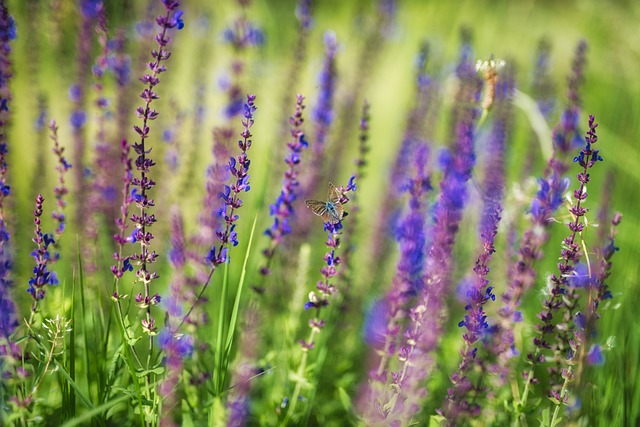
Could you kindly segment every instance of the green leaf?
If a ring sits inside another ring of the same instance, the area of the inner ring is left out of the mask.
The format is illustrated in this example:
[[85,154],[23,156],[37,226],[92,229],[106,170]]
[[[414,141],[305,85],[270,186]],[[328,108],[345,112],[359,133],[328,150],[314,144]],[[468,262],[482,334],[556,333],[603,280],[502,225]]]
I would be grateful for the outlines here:
[[561,403],[557,398],[553,397],[548,397],[548,401],[549,400],[555,405],[560,405]]
[[137,371],[136,374],[139,377],[145,377],[150,374],[155,374],[159,376],[163,374],[165,372],[165,368],[163,366],[159,366],[152,369],[146,370]]
[[440,415],[431,415],[429,421],[429,427],[438,427],[444,425],[446,419],[444,416]]
[[545,408],[541,413],[541,418],[538,418],[541,427],[550,427],[551,419],[551,417],[550,408]]
[[131,397],[127,395],[123,395],[113,400],[106,402],[103,404],[79,415],[63,424],[61,427],[73,427],[79,425],[86,425],[88,421],[106,411],[116,405],[129,399]]
[[230,325],[225,346],[225,352],[227,357],[230,356],[238,314],[241,297],[246,275],[247,266],[258,217],[258,213],[256,213],[249,238],[244,260],[240,279],[237,290],[231,317],[230,321]]
[[347,411],[351,412],[353,408],[352,402],[350,397],[343,387],[339,387],[338,389],[339,397],[344,409]]

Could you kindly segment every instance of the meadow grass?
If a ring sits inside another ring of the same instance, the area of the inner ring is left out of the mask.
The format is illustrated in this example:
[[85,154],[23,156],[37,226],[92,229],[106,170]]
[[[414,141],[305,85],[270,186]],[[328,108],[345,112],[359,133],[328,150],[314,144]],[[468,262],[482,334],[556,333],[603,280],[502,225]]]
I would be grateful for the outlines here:
[[640,299],[637,234],[640,149],[635,142],[640,130],[640,55],[636,28],[640,10],[632,1],[604,7],[596,1],[571,2],[265,1],[0,0],[0,425],[140,425],[145,426],[336,425],[575,425],[630,426],[640,424],[640,337],[634,303]]

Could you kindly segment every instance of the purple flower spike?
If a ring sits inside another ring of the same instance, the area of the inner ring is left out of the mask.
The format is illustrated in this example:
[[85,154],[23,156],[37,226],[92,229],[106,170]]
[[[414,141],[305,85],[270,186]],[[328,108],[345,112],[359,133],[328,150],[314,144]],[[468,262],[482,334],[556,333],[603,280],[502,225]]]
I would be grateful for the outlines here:
[[[558,364],[550,368],[550,381],[551,387],[549,393],[556,392],[563,380],[562,369],[559,364],[561,360],[568,360],[571,365],[577,347],[584,344],[575,340],[575,317],[578,312],[579,295],[578,290],[570,279],[576,276],[576,267],[582,255],[580,244],[577,240],[577,236],[585,227],[584,217],[588,210],[582,206],[587,197],[586,186],[590,181],[589,169],[602,159],[592,147],[597,141],[596,129],[597,125],[593,116],[589,116],[589,130],[585,138],[585,145],[575,160],[581,167],[582,171],[576,175],[580,184],[579,188],[572,193],[576,203],[569,209],[574,219],[567,224],[571,234],[563,240],[563,247],[558,265],[559,274],[553,274],[550,278],[550,286],[547,297],[543,303],[543,311],[538,315],[539,321],[536,327],[537,335],[533,340],[536,353],[529,353],[528,358],[533,363],[534,367],[545,359],[544,354],[551,351]],[[529,373],[533,374],[533,367]]]
[[326,48],[325,55],[325,59],[322,70],[318,78],[320,89],[316,108],[313,110],[312,117],[316,123],[316,135],[314,147],[314,155],[322,151],[329,127],[333,121],[333,103],[336,80],[335,58],[337,50],[337,44],[336,35],[332,32],[325,32],[324,39]]
[[[9,338],[17,326],[16,308],[10,293],[13,283],[10,278],[10,274],[12,267],[12,249],[10,243],[10,237],[5,218],[5,200],[11,193],[11,188],[7,180],[8,165],[7,160],[8,151],[7,136],[7,123],[10,117],[10,107],[11,95],[9,83],[12,76],[11,51],[11,41],[16,38],[16,28],[14,18],[10,16],[4,1],[0,7],[0,48],[2,55],[0,62],[0,92],[2,96],[0,103],[0,356],[12,353]],[[4,375],[2,358],[0,358],[0,376]]]
[[[369,406],[365,409],[367,418],[371,423],[378,418],[373,402],[386,401],[391,397],[386,386],[389,380],[389,365],[395,353],[396,344],[401,333],[401,327],[406,315],[407,306],[411,299],[420,293],[424,285],[423,274],[426,241],[425,222],[426,210],[425,201],[427,192],[431,190],[430,178],[425,170],[428,160],[428,148],[426,144],[417,144],[411,154],[413,161],[413,175],[409,178],[407,183],[400,186],[399,191],[409,193],[408,211],[400,223],[396,231],[396,238],[399,246],[400,256],[391,289],[384,298],[376,303],[380,319],[370,321],[377,326],[377,330],[372,330],[368,334],[378,338],[373,344],[377,349],[381,349],[377,368],[369,372]],[[396,372],[390,372],[394,385],[403,381],[402,375]],[[404,355],[398,357],[408,357],[408,347],[400,350]],[[389,416],[394,417],[401,408],[395,408]]]
[[[160,97],[154,90],[160,81],[158,76],[167,70],[162,63],[170,58],[171,54],[166,48],[171,40],[168,35],[168,31],[177,25],[173,18],[179,5],[177,1],[162,0],[166,10],[166,15],[160,16],[155,20],[161,29],[159,34],[154,38],[159,48],[152,50],[152,61],[147,64],[149,72],[139,79],[147,86],[139,93],[145,104],[136,110],[138,118],[142,119],[142,124],[133,127],[139,138],[139,142],[134,143],[132,147],[137,155],[134,161],[135,167],[139,173],[139,177],[134,177],[130,183],[134,190],[132,198],[139,210],[139,214],[132,214],[130,218],[135,225],[136,230],[135,239],[140,242],[140,252],[132,255],[130,259],[140,265],[135,274],[143,286],[145,300],[151,298],[150,284],[158,277],[157,273],[149,270],[150,264],[155,263],[158,255],[155,251],[150,250],[150,245],[155,236],[148,230],[156,221],[155,215],[149,213],[149,209],[155,207],[155,201],[149,197],[149,192],[156,184],[154,180],[149,177],[150,172],[155,163],[148,155],[151,150],[146,143],[150,133],[150,122],[158,118],[158,112],[151,107],[152,102]],[[151,304],[144,304],[146,315],[143,321],[143,331],[150,335],[156,335],[155,321],[151,316]]]
[[117,280],[121,278],[126,271],[132,271],[133,268],[130,262],[130,257],[123,255],[123,248],[126,243],[130,242],[127,236],[127,228],[128,224],[127,220],[129,216],[129,208],[134,199],[133,194],[135,193],[131,189],[131,183],[133,179],[132,168],[132,161],[129,156],[130,154],[130,146],[125,140],[121,140],[121,156],[120,158],[124,171],[122,179],[122,203],[120,209],[120,217],[116,219],[116,225],[117,233],[113,236],[118,248],[118,252],[114,254],[116,265],[111,266],[111,270]]
[[287,165],[281,191],[274,204],[270,205],[270,214],[274,219],[273,224],[264,232],[270,239],[270,243],[263,253],[266,259],[265,264],[260,270],[263,275],[269,275],[271,262],[277,248],[283,241],[285,236],[291,233],[290,218],[295,214],[294,203],[298,197],[300,184],[298,177],[300,170],[301,155],[308,146],[304,133],[301,127],[304,121],[302,113],[305,107],[303,103],[304,99],[303,95],[298,95],[294,115],[290,117],[291,129],[291,140],[287,143],[288,151],[284,161]]
[[465,41],[457,71],[460,84],[456,97],[453,114],[455,122],[451,152],[440,158],[447,163],[440,184],[440,192],[433,210],[432,240],[427,249],[427,261],[424,267],[423,282],[429,285],[422,288],[414,304],[408,311],[408,324],[404,333],[406,351],[396,372],[399,386],[394,389],[381,405],[390,405],[383,415],[385,422],[407,423],[419,409],[419,403],[426,392],[421,384],[433,367],[433,359],[431,353],[435,349],[443,328],[441,313],[450,283],[451,256],[463,209],[467,196],[467,182],[470,178],[475,161],[474,151],[476,122],[480,112],[478,106],[482,84],[476,73],[474,65],[471,60],[468,43]]
[[[18,324],[16,316],[15,305],[10,295],[10,291],[14,283],[10,280],[9,276],[12,266],[12,262],[10,248],[9,235],[4,220],[0,219],[0,348],[4,345],[1,338],[8,339],[15,329]],[[3,373],[0,370],[0,375]]]
[[[426,117],[429,111],[433,109],[433,99],[435,92],[435,87],[426,71],[429,54],[429,47],[428,43],[423,43],[415,59],[416,67],[416,74],[414,80],[414,105],[409,113],[403,136],[391,170],[384,197],[385,203],[380,207],[372,244],[373,251],[371,255],[372,259],[383,260],[387,257],[383,256],[390,250],[389,237],[393,235],[396,228],[395,212],[400,210],[399,192],[397,190],[399,185],[404,185],[409,179],[407,164],[412,162],[411,156],[416,146],[426,141]],[[385,263],[380,261],[375,275],[381,274]]]
[[212,249],[213,257],[210,253],[209,261],[213,264],[214,268],[227,258],[220,256],[224,253],[228,243],[231,242],[234,246],[238,244],[237,235],[235,231],[235,223],[239,216],[234,212],[242,206],[242,199],[240,199],[239,194],[250,190],[248,170],[249,172],[250,161],[246,155],[252,143],[252,136],[250,129],[254,124],[253,115],[256,109],[255,102],[255,95],[248,95],[245,107],[245,115],[242,121],[244,129],[241,133],[242,139],[238,141],[238,146],[242,153],[236,157],[231,157],[227,168],[236,179],[234,184],[224,185],[224,191],[218,195],[224,203],[224,211],[222,211],[222,217],[226,225],[225,230],[217,233],[220,243],[218,251],[219,256],[215,258],[215,245]]
[[46,285],[54,286],[59,283],[55,272],[49,271],[49,263],[52,258],[49,251],[49,246],[55,243],[52,235],[43,233],[41,226],[41,217],[43,213],[43,208],[44,198],[39,194],[36,199],[36,203],[34,212],[35,236],[32,240],[36,245],[36,249],[30,254],[36,260],[36,265],[33,270],[34,275],[29,281],[29,286],[27,290],[31,295],[34,300],[31,308],[32,312],[36,312],[40,300],[44,299],[46,292]]
[[459,322],[458,327],[467,329],[463,333],[463,347],[460,351],[462,358],[457,370],[450,378],[452,386],[449,390],[445,403],[439,413],[447,419],[447,423],[454,425],[463,417],[475,416],[480,410],[480,404],[474,394],[482,395],[482,381],[473,376],[473,365],[482,366],[484,362],[478,355],[480,339],[490,330],[484,305],[490,301],[495,301],[495,296],[487,278],[490,269],[489,263],[495,250],[494,245],[501,213],[504,188],[504,153],[512,122],[512,102],[514,87],[513,69],[508,65],[500,74],[492,74],[495,79],[495,118],[487,148],[487,158],[484,171],[483,194],[484,204],[479,225],[482,248],[473,269],[474,275],[466,294],[466,313],[463,320]]
[[165,352],[165,364],[168,373],[157,390],[163,398],[162,413],[162,419],[170,419],[174,409],[178,401],[177,388],[182,371],[184,360],[190,357],[194,348],[194,342],[193,337],[179,332],[183,317],[183,309],[187,299],[185,268],[186,263],[185,240],[183,220],[178,207],[174,206],[171,211],[171,248],[169,252],[169,259],[173,271],[169,291],[169,296],[163,299],[163,305],[166,310],[167,316],[166,326],[159,332],[158,339],[160,347]]
[[[336,255],[336,249],[340,246],[339,232],[342,228],[342,221],[334,222],[329,221],[323,223],[323,227],[327,234],[327,240],[324,244],[328,249],[323,258],[325,264],[321,269],[322,280],[318,281],[316,288],[318,292],[314,291],[310,292],[308,301],[304,304],[305,310],[316,308],[315,316],[310,322],[311,332],[309,338],[302,344],[305,349],[309,345],[313,346],[313,338],[324,326],[324,321],[320,320],[319,317],[322,308],[330,304],[330,298],[337,290],[336,286],[332,283],[332,279],[338,275],[338,268],[342,262],[342,259]],[[335,188],[336,195],[339,195],[339,205],[345,205],[349,200],[347,193],[355,190],[355,182],[351,179],[349,187],[343,187]]]
[[64,156],[65,148],[59,144],[57,132],[58,128],[55,121],[51,121],[49,128],[51,132],[50,137],[54,144],[52,151],[56,157],[58,164],[55,169],[58,173],[58,185],[53,188],[57,203],[57,210],[52,213],[53,218],[57,222],[57,226],[55,232],[58,240],[65,229],[65,216],[64,211],[67,204],[65,200],[68,190],[65,184],[65,174],[71,167]]

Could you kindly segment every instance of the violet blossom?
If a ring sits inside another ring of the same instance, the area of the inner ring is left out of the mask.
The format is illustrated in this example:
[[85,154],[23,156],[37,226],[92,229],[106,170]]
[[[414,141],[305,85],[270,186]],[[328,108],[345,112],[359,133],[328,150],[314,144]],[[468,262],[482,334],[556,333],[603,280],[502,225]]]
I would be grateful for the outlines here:
[[537,336],[532,340],[536,351],[527,354],[527,358],[533,365],[530,374],[526,376],[527,386],[535,380],[532,374],[535,366],[545,361],[545,353],[552,351],[556,365],[550,368],[552,389],[548,393],[563,402],[566,396],[560,396],[558,389],[552,386],[559,383],[561,374],[559,366],[563,363],[563,358],[572,359],[575,345],[572,343],[574,330],[574,317],[577,313],[578,295],[574,286],[569,283],[569,278],[575,270],[576,265],[582,255],[580,244],[577,240],[577,235],[585,228],[584,217],[588,210],[582,206],[583,201],[587,198],[586,185],[590,180],[589,169],[602,159],[598,151],[591,148],[597,141],[596,129],[597,125],[593,116],[589,116],[589,130],[585,139],[585,145],[574,161],[582,167],[582,171],[576,176],[581,185],[572,193],[576,202],[570,209],[574,219],[566,225],[572,233],[563,240],[563,248],[561,252],[561,259],[558,265],[559,274],[551,274],[548,294],[543,303],[543,311],[538,314],[539,321],[536,327]]
[[381,307],[368,316],[379,316],[380,320],[372,318],[366,322],[376,322],[377,326],[366,334],[367,342],[380,352],[376,359],[377,365],[369,371],[369,383],[364,397],[369,405],[365,410],[366,418],[370,422],[392,419],[402,407],[391,408],[387,411],[382,407],[390,398],[388,385],[390,364],[397,351],[397,346],[409,302],[421,291],[423,286],[423,271],[426,247],[426,226],[425,222],[426,210],[426,195],[432,189],[426,167],[428,163],[428,146],[424,144],[416,144],[411,154],[413,170],[412,176],[400,188],[400,192],[409,193],[408,210],[397,227],[396,238],[399,246],[400,256],[390,291],[373,307]]
[[[429,43],[423,43],[415,59],[416,74],[414,80],[414,105],[409,113],[403,136],[389,175],[389,181],[383,199],[385,203],[381,204],[377,218],[371,246],[373,250],[371,257],[378,260],[385,259],[384,254],[390,250],[389,238],[396,227],[394,223],[396,215],[400,209],[397,188],[398,184],[406,182],[408,178],[406,165],[411,163],[410,157],[416,145],[425,140],[425,126],[427,122],[426,117],[429,110],[433,108],[435,86],[426,70],[429,53]],[[380,262],[374,276],[380,275],[386,263]]]
[[431,370],[433,363],[431,354],[436,347],[442,332],[444,319],[441,313],[450,284],[452,251],[464,207],[468,196],[466,185],[470,178],[475,161],[474,145],[476,124],[480,111],[477,107],[482,85],[471,60],[468,43],[464,43],[456,73],[461,82],[454,105],[455,131],[452,149],[441,152],[439,159],[443,174],[440,184],[440,191],[433,210],[432,238],[427,250],[427,261],[424,267],[423,286],[415,304],[408,311],[409,324],[403,335],[405,342],[398,350],[399,369],[391,373],[393,384],[398,395],[397,403],[399,420],[409,420],[419,408],[417,403],[426,391],[420,386]]
[[36,260],[36,265],[33,270],[33,276],[29,281],[29,286],[27,290],[31,295],[34,301],[31,309],[34,314],[37,310],[39,301],[45,298],[47,285],[54,286],[59,283],[56,273],[49,270],[49,263],[52,257],[49,251],[49,246],[55,243],[53,235],[48,233],[44,233],[41,226],[41,217],[43,213],[43,207],[44,199],[41,195],[37,195],[34,213],[34,221],[35,227],[34,232],[35,236],[32,240],[36,245],[36,249],[30,254]]
[[161,426],[177,426],[172,420],[173,412],[178,402],[177,389],[185,358],[189,357],[193,350],[193,337],[181,334],[179,330],[184,312],[186,279],[185,270],[187,259],[185,247],[184,229],[182,216],[177,206],[173,206],[171,214],[171,247],[169,251],[169,260],[173,272],[169,288],[169,296],[163,299],[163,304],[166,310],[166,325],[159,333],[158,340],[160,348],[165,354],[164,361],[168,372],[159,386],[158,391],[163,398]]
[[150,251],[149,246],[154,237],[148,230],[156,221],[155,215],[147,211],[156,205],[154,201],[148,197],[148,193],[155,185],[155,181],[149,177],[150,170],[156,163],[148,156],[149,150],[145,143],[150,134],[149,122],[155,120],[158,116],[158,112],[150,107],[153,101],[159,98],[154,89],[159,82],[159,74],[167,70],[161,63],[169,59],[172,54],[165,48],[171,40],[167,34],[168,30],[176,27],[176,22],[172,17],[176,12],[179,5],[179,1],[169,0],[163,0],[167,15],[158,17],[156,21],[161,28],[160,33],[155,38],[159,48],[152,51],[153,60],[147,64],[150,73],[145,74],[140,80],[148,86],[141,92],[140,96],[144,101],[144,105],[136,109],[138,118],[142,119],[142,126],[135,125],[134,129],[140,138],[140,142],[133,144],[133,148],[137,155],[134,163],[141,176],[132,178],[131,184],[134,188],[132,195],[133,201],[140,210],[140,214],[131,214],[131,220],[135,225],[134,240],[140,242],[140,252],[132,255],[130,259],[139,265],[136,275],[139,281],[143,284],[144,294],[138,294],[135,299],[141,309],[145,309],[146,315],[142,321],[143,331],[150,336],[157,335],[157,329],[155,321],[151,315],[151,306],[156,305],[160,300],[159,294],[151,295],[150,285],[158,277],[157,273],[148,270],[150,264],[155,263],[158,255],[155,251]]
[[484,305],[490,301],[495,301],[494,287],[490,285],[487,276],[490,270],[489,265],[495,249],[494,245],[501,213],[505,186],[505,167],[504,163],[505,149],[512,124],[512,101],[514,89],[514,78],[512,69],[508,64],[506,69],[495,75],[495,95],[494,106],[495,118],[486,150],[487,156],[484,169],[483,194],[484,203],[479,225],[482,247],[473,269],[474,275],[472,282],[466,293],[466,313],[463,320],[458,323],[458,327],[467,329],[463,334],[463,346],[460,351],[462,359],[455,373],[450,376],[451,386],[448,390],[446,400],[440,412],[447,419],[447,423],[455,425],[462,416],[478,416],[481,409],[477,396],[483,396],[482,379],[472,377],[474,365],[483,368],[485,361],[478,354],[480,341],[490,330]]
[[276,249],[282,242],[285,236],[291,233],[291,226],[288,219],[294,214],[294,203],[298,196],[300,183],[298,179],[302,152],[309,145],[305,138],[305,135],[301,127],[304,121],[302,114],[305,107],[303,103],[304,99],[303,95],[298,95],[294,115],[290,117],[291,129],[291,140],[287,143],[288,151],[284,161],[287,165],[281,191],[274,204],[270,205],[270,215],[274,218],[271,226],[263,233],[270,238],[269,246],[262,251],[265,258],[265,265],[260,268],[260,273],[265,276],[271,273],[270,266]]

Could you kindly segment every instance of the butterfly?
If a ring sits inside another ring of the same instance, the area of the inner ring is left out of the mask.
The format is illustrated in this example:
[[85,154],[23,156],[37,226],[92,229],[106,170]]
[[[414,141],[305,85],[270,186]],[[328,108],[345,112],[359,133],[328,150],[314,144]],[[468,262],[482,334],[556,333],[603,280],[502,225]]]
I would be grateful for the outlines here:
[[340,222],[344,215],[344,208],[340,202],[342,195],[334,185],[329,181],[328,188],[328,192],[327,201],[311,200],[305,200],[306,206],[311,209],[313,213],[321,217],[324,223],[328,223],[335,224]]

